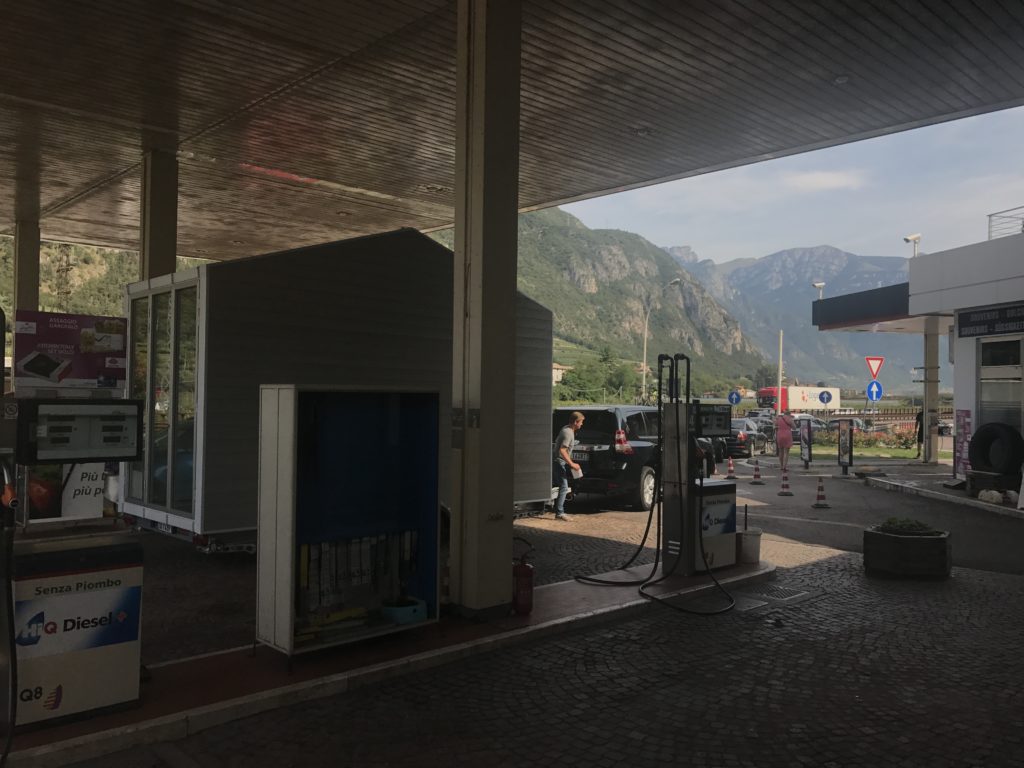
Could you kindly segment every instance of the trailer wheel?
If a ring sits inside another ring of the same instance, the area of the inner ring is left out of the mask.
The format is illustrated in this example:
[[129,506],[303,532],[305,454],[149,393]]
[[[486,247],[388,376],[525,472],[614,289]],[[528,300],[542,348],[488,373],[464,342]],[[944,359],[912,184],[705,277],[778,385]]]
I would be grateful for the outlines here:
[[1024,439],[1014,427],[1001,423],[988,423],[980,427],[972,436],[969,445],[968,456],[972,469],[1003,474],[1013,474],[1019,472],[1024,459]]

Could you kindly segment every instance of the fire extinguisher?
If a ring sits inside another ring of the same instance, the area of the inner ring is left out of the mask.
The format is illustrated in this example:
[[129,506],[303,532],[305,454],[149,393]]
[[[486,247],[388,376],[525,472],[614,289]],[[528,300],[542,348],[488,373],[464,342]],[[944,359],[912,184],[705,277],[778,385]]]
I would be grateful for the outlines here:
[[527,557],[533,550],[531,545],[526,540],[519,537],[514,537],[514,541],[520,541],[529,548],[517,557],[513,557],[513,583],[512,606],[514,612],[518,615],[529,615],[533,609],[534,567],[527,562]]

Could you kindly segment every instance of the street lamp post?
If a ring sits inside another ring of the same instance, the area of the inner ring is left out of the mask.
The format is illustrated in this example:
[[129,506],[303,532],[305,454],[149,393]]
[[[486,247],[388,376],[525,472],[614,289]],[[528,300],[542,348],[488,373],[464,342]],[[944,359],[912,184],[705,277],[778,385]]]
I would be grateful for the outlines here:
[[[648,295],[645,302],[644,328],[643,339],[642,383],[641,390],[641,399],[646,402],[647,349],[648,335],[649,319],[653,305],[653,297]],[[672,286],[677,285],[681,282],[681,278],[674,278],[661,287],[660,294]]]

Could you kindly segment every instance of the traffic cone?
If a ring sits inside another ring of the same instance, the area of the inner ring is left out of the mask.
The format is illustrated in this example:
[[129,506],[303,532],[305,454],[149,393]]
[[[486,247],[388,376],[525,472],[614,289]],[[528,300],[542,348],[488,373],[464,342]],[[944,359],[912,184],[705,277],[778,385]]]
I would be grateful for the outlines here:
[[823,477],[819,476],[818,481],[818,485],[816,499],[815,503],[812,506],[812,508],[824,509],[831,508],[826,499],[823,484]]
[[763,485],[765,484],[761,477],[760,469],[759,464],[757,459],[755,458],[753,479],[750,482],[750,484],[757,485]]
[[726,479],[738,479],[736,478],[734,465],[733,459],[730,455],[728,458]]
[[789,487],[788,474],[788,470],[783,470],[782,475],[781,488],[777,495],[784,496],[793,496],[794,494],[790,491]]

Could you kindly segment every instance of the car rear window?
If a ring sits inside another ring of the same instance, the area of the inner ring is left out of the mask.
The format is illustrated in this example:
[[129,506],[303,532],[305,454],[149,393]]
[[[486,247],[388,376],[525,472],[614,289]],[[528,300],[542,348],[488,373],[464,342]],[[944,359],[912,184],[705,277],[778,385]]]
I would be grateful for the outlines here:
[[[584,423],[582,429],[576,433],[576,439],[582,442],[590,442],[599,441],[611,443],[618,428],[616,415],[610,410],[577,409],[584,415]],[[570,423],[572,411],[555,411],[553,418],[553,440],[563,427]]]

